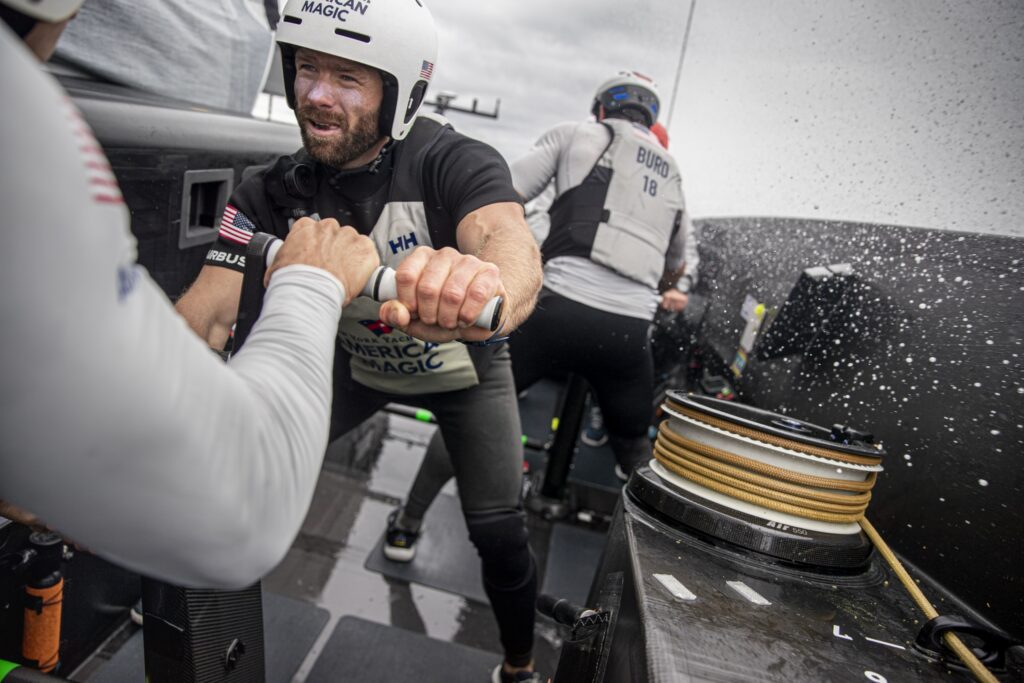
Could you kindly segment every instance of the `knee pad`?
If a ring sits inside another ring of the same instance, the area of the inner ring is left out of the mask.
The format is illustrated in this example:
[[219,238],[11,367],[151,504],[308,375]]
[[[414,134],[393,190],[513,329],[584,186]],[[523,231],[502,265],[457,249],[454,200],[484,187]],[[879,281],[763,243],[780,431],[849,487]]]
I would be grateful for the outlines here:
[[497,588],[512,588],[525,582],[533,575],[535,568],[532,553],[528,544],[528,531],[526,527],[524,513],[520,510],[510,508],[502,510],[483,512],[466,512],[465,516],[470,538],[477,550],[482,562],[485,580]]

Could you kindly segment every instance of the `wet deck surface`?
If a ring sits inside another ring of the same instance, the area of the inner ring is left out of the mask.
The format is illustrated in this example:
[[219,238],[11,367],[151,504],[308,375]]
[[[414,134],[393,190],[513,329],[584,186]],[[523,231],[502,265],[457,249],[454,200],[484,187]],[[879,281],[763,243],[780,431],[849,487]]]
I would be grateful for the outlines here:
[[[381,412],[329,447],[312,504],[298,536],[282,562],[261,582],[265,596],[284,596],[326,611],[330,616],[290,681],[297,683],[307,680],[342,618],[355,617],[443,641],[457,643],[492,655],[496,666],[502,658],[497,625],[488,603],[410,581],[395,579],[366,568],[367,558],[376,551],[390,513],[406,496],[436,426],[407,417]],[[599,513],[587,525],[572,519],[552,523],[528,512],[530,543],[536,558],[542,591],[553,530],[566,548],[552,549],[554,565],[552,590],[581,602],[589,589],[607,526]],[[141,629],[127,620],[71,675],[71,680],[134,680],[142,674]],[[606,508],[618,493],[611,454],[581,447],[572,475],[594,485],[571,486],[573,500],[584,509],[596,493]],[[535,631],[534,656],[537,670],[550,677],[556,669],[565,631],[548,619],[538,616]],[[519,402],[526,430],[540,441],[544,441],[557,393],[556,384],[531,392],[530,399]],[[468,575],[477,576],[479,561],[467,538],[452,561],[474,563]],[[430,541],[430,524],[445,524],[443,509],[427,511],[421,546]],[[535,474],[543,468],[543,453],[526,451]],[[458,497],[454,482],[449,483],[440,494]],[[295,671],[295,646],[285,670]],[[449,680],[442,671],[429,680]],[[281,637],[280,633],[266,633],[266,639]],[[427,548],[419,549],[424,562],[427,558]],[[584,547],[576,544],[583,535]],[[401,652],[387,653],[401,658]]]
[[[356,437],[331,446],[311,507],[301,531],[283,562],[263,581],[264,590],[309,602],[330,611],[331,618],[293,680],[304,681],[340,618],[350,615],[495,653],[496,664],[501,658],[497,626],[489,606],[457,595],[416,584],[394,580],[364,568],[364,563],[385,529],[387,514],[400,502],[408,490],[435,426],[393,415],[378,415],[360,429]],[[541,618],[536,628],[535,655],[538,669],[546,673],[555,671],[561,643],[557,629]],[[551,525],[531,515],[531,543],[538,554],[538,565],[543,569]],[[443,492],[455,494],[454,484],[450,483]]]
[[[435,427],[412,419],[380,413],[329,449],[309,513],[295,542],[280,565],[262,581],[265,594],[286,596],[326,611],[329,616],[291,681],[295,683],[322,676],[323,666],[313,672],[340,620],[355,617],[491,654],[496,665],[501,659],[497,625],[487,604],[413,582],[392,579],[364,567],[370,554],[376,551],[389,512],[400,503],[409,488]],[[538,670],[548,676],[555,672],[564,633],[548,620],[538,617],[534,651]],[[130,639],[139,635],[136,627],[126,623],[72,678],[86,682],[121,650],[131,649]],[[529,518],[531,541],[540,571],[545,569],[550,540],[566,530],[571,522],[550,523],[531,514]],[[608,459],[588,458],[582,448],[573,473],[578,476],[585,471],[605,476],[612,465]],[[586,561],[563,563],[570,568],[569,585],[588,585],[595,558]],[[423,680],[477,680],[432,670]],[[937,586],[929,586],[929,594],[959,605],[952,595],[944,595]],[[829,643],[834,636],[827,626],[836,621],[831,610],[814,612],[830,615],[823,638]],[[403,651],[387,642],[384,656],[403,657]],[[287,683],[288,677],[268,678],[268,683]],[[898,642],[897,634],[877,633],[892,642]],[[700,657],[701,648],[689,649],[687,656]],[[454,484],[450,483],[442,494],[455,495]],[[327,652],[344,653],[340,647]],[[699,576],[698,567],[688,573]],[[792,662],[807,659],[793,656]],[[895,616],[887,621],[897,625]],[[775,651],[766,645],[763,652]],[[656,539],[646,546],[656,547]],[[393,680],[409,680],[401,675]],[[431,512],[425,522],[431,525]]]

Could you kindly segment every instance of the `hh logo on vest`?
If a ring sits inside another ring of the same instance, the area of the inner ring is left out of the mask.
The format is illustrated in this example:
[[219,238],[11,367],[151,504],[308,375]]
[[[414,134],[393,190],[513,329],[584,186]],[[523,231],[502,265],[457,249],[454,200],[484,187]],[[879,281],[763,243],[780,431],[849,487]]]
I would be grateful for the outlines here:
[[393,255],[396,254],[400,251],[403,251],[419,245],[415,232],[411,232],[388,242]]
[[380,320],[360,320],[360,324],[364,326],[376,336],[379,337],[382,335],[390,334],[393,330],[393,328],[384,323]]

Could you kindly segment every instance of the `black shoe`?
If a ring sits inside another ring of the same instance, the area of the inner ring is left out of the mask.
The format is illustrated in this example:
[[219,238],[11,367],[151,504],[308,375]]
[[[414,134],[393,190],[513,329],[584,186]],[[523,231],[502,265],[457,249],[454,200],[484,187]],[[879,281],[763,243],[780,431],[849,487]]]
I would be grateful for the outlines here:
[[413,532],[401,529],[397,526],[397,519],[401,509],[397,508],[389,514],[385,542],[383,548],[385,556],[388,560],[399,562],[411,562],[416,554],[415,545],[420,532]]
[[546,680],[538,672],[519,671],[514,674],[510,674],[504,671],[503,664],[499,664],[493,671],[491,681],[493,683],[545,683]]

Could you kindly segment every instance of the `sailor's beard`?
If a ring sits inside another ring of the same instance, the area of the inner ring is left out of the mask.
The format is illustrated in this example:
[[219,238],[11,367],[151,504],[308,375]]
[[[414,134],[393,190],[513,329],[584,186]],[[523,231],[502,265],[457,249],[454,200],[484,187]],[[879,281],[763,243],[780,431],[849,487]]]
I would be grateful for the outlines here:
[[[297,108],[296,115],[305,150],[315,160],[330,167],[341,168],[353,160],[358,158],[372,148],[379,140],[379,108],[371,115],[362,117],[354,128],[350,128],[347,117],[325,114],[315,107],[307,105]],[[309,131],[307,125],[309,121],[337,125],[341,131],[340,135],[329,137],[320,137]]]

